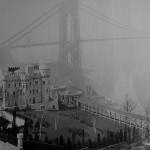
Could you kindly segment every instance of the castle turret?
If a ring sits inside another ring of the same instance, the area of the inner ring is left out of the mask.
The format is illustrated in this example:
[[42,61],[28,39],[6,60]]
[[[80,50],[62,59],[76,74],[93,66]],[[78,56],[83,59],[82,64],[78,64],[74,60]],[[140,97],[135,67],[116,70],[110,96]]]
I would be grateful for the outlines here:
[[49,64],[44,62],[40,62],[39,65],[39,70],[42,77],[42,101],[48,101],[49,99],[50,91],[49,93],[50,89],[50,65]]
[[44,62],[40,62],[39,65],[39,70],[42,76],[45,77],[49,77],[50,75],[50,68],[49,64]]
[[25,70],[26,74],[27,74],[33,77],[34,75],[34,66],[33,65],[29,65],[25,67]]

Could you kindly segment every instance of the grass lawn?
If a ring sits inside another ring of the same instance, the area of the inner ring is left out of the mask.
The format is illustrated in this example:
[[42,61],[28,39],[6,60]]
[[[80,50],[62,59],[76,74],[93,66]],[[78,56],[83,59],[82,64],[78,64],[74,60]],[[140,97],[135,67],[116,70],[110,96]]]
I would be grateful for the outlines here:
[[[48,111],[44,113],[44,120],[45,120],[49,123],[49,127],[47,128],[42,127],[42,132],[46,132],[50,140],[51,139],[55,139],[61,135],[62,134],[64,138],[65,139],[66,139],[70,136],[71,137],[72,133],[71,135],[68,131],[69,128],[80,129],[84,129],[87,134],[88,134],[85,139],[85,140],[89,139],[89,137],[94,140],[95,138],[96,140],[97,135],[96,135],[92,126],[92,117],[96,118],[96,128],[98,128],[101,130],[97,130],[97,133],[100,133],[101,137],[104,135],[106,130],[117,131],[124,128],[124,125],[120,124],[117,123],[111,120],[106,119],[93,115],[89,113],[77,110],[69,110],[65,111]],[[40,117],[41,119],[43,111],[31,111],[33,112],[29,112],[34,116],[37,116],[39,119]],[[55,130],[55,119],[58,118],[57,130]],[[76,136],[76,139],[82,140],[80,136]],[[44,134],[42,134],[41,138],[44,139],[46,135]],[[89,126],[82,122],[90,123],[90,125]],[[73,118],[76,117],[77,119]]]

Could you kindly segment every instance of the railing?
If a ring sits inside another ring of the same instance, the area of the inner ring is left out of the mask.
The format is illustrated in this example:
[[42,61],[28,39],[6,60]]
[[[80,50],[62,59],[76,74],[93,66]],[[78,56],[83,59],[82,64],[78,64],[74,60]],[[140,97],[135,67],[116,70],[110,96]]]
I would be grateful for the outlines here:
[[[90,109],[85,109],[85,108],[81,106],[82,107],[78,107],[78,109],[82,110],[80,111],[85,111],[98,116],[108,119],[110,119],[114,121],[119,123],[120,124],[124,124],[138,128],[143,129],[145,130],[145,126],[142,126],[140,123],[140,125],[137,123],[133,124],[132,122],[127,120],[123,120],[119,118],[118,119],[115,115],[115,117],[109,116],[106,114],[104,114],[104,112],[99,113],[99,114],[94,112]],[[142,121],[141,119],[140,121]]]

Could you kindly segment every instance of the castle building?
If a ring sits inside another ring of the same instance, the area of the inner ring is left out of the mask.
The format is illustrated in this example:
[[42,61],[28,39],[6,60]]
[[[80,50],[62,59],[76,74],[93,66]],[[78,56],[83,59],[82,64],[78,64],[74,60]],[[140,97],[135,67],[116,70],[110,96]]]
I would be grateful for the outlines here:
[[50,91],[49,93],[50,87],[50,69],[49,64],[41,62],[38,66],[39,67],[35,67],[35,65],[30,65],[26,66],[22,71],[19,67],[9,67],[0,71],[0,78],[1,84],[0,82],[2,96],[3,98],[3,102],[2,106],[4,109],[16,106],[16,105],[20,107],[25,107],[25,106],[43,102],[45,102],[49,101],[50,97]]

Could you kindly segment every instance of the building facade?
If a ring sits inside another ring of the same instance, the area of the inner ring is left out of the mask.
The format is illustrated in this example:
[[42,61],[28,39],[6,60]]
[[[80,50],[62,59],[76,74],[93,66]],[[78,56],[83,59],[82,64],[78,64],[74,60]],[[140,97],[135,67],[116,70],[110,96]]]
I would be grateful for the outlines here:
[[2,103],[3,108],[7,108],[16,106],[16,105],[20,107],[25,107],[25,106],[43,102],[46,102],[50,100],[50,69],[49,64],[41,62],[35,69],[35,65],[29,65],[27,66],[23,69],[22,70],[18,67],[8,67],[7,69],[3,70],[1,70],[0,75],[1,86],[1,90],[3,98],[3,105]]
[[75,108],[76,106],[76,100],[80,98],[82,93],[81,91],[73,90],[75,91],[70,91],[64,90],[66,91],[59,92],[58,95],[58,99],[59,103],[60,103],[65,106],[69,108]]

